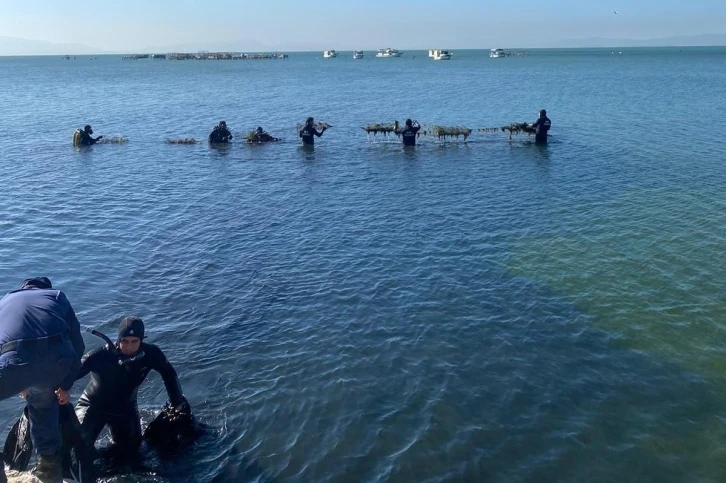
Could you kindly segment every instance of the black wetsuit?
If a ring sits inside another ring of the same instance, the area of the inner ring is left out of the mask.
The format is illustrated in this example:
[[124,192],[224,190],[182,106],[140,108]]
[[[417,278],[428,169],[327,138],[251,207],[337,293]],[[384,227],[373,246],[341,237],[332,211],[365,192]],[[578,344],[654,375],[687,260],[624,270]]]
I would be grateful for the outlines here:
[[105,347],[91,351],[83,357],[78,379],[90,373],[91,379],[80,398],[76,410],[84,438],[89,446],[93,446],[104,426],[108,425],[114,442],[125,450],[135,451],[141,443],[141,432],[137,404],[137,391],[152,369],[162,376],[170,402],[175,406],[185,402],[176,372],[157,345],[142,343],[137,354],[143,352],[144,356],[120,366],[119,361],[130,358]]
[[223,128],[216,126],[210,134],[209,137],[209,143],[226,143],[234,138],[231,133],[227,128]]
[[80,144],[83,145],[92,145],[98,142],[98,140],[102,137],[100,136],[97,138],[93,138],[89,133],[84,130],[80,130]]
[[279,141],[279,139],[272,136],[265,132],[261,133],[255,133],[254,137],[252,138],[248,138],[248,143],[255,143],[274,142]]
[[422,128],[418,124],[412,125],[414,126],[404,128],[400,133],[402,137],[404,147],[405,146],[416,146],[416,138],[418,131]]
[[551,126],[551,121],[547,116],[543,116],[539,118],[532,124],[535,129],[535,143],[547,143],[548,132]]
[[[314,136],[321,137],[322,133],[317,131],[314,126],[307,125],[300,131],[299,135],[302,139],[302,143],[305,145],[314,145]],[[326,130],[323,128],[323,132]]]

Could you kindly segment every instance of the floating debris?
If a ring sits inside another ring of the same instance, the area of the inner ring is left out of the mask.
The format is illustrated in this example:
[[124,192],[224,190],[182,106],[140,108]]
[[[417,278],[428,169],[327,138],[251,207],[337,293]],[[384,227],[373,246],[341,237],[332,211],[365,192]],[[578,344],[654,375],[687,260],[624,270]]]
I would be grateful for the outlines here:
[[168,140],[167,138],[167,143],[172,144],[182,144],[186,145],[193,144],[197,144],[203,142],[192,138],[173,139],[169,138]]
[[501,127],[501,132],[509,132],[509,139],[512,139],[512,134],[519,134],[523,132],[527,134],[528,136],[535,133],[536,129],[527,123],[513,123]]
[[96,144],[124,144],[128,142],[128,138],[122,136],[118,136],[116,137],[104,137],[98,140],[97,140]]
[[392,123],[386,124],[373,124],[367,125],[361,128],[368,134],[375,134],[381,133],[385,135],[392,134],[400,135],[399,128],[399,121],[393,121]]
[[530,124],[526,123],[511,123],[513,124],[506,125],[501,127],[501,131],[504,132],[509,131],[511,135],[511,133],[518,134],[522,132],[529,134],[534,134],[536,130]]
[[244,137],[249,144],[261,143],[274,142],[280,141],[280,139],[272,136],[260,128],[258,128],[247,133]]
[[461,126],[455,126],[451,127],[434,125],[422,132],[425,135],[430,135],[442,139],[463,137],[465,142],[471,134],[473,129]]

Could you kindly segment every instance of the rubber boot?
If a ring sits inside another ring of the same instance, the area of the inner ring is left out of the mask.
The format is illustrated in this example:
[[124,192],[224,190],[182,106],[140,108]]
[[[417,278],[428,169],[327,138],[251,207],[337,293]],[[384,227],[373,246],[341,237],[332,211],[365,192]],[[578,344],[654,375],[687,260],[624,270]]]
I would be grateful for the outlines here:
[[33,476],[34,476],[43,483],[63,483],[61,458],[59,453],[52,455],[39,455],[36,465],[32,472]]

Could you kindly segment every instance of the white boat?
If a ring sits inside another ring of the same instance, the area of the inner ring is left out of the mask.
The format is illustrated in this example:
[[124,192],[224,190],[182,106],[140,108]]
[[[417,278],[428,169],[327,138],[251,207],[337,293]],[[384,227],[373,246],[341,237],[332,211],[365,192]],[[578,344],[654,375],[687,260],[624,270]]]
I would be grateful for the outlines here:
[[438,49],[432,49],[430,50],[429,51],[429,56],[433,58],[435,60],[450,60],[452,54],[446,50]]
[[323,58],[336,58],[338,55],[336,51],[334,50],[326,50],[324,51],[323,52]]
[[384,58],[397,57],[401,57],[403,53],[398,51],[398,50],[390,48],[385,48],[387,49],[379,49],[375,57]]
[[507,52],[502,49],[491,49],[490,52],[490,57],[493,58],[500,58],[507,57],[511,55],[511,53]]
[[357,50],[355,50],[353,55],[353,59],[362,59],[364,58],[364,54],[363,51]]

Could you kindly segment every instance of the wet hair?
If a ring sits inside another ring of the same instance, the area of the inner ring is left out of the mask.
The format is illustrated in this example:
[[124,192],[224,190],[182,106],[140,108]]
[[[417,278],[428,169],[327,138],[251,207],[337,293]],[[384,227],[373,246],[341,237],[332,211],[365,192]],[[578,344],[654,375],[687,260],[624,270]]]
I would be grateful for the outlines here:
[[52,285],[51,281],[46,277],[37,277],[35,278],[30,278],[23,281],[21,288],[24,289],[32,288],[43,289],[51,289]]
[[309,117],[308,119],[307,117],[306,123],[308,124],[312,124],[314,120],[314,118],[313,117]]
[[90,125],[86,125],[85,124],[84,131],[88,132],[93,130],[92,129]]
[[539,114],[542,115],[546,115],[546,110],[544,109],[540,109]]
[[223,121],[219,121],[218,125],[221,126],[225,126],[226,128],[226,121],[222,120]]
[[406,119],[405,123],[407,127],[411,127],[412,125],[412,120],[410,119]]

